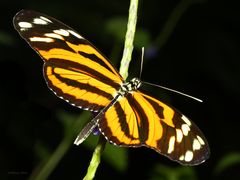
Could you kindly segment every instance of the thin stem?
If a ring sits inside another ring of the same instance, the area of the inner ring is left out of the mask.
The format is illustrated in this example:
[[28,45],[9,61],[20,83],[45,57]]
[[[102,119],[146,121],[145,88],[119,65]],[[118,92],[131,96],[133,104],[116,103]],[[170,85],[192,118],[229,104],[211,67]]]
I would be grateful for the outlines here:
[[29,180],[43,180],[47,179],[52,172],[65,154],[72,145],[72,142],[76,135],[78,131],[82,126],[83,122],[87,119],[89,119],[89,114],[85,112],[83,112],[77,119],[77,120],[67,127],[66,126],[64,138],[63,139],[51,156],[51,157],[44,162],[41,163],[33,172],[29,178]]
[[196,3],[201,3],[205,1],[203,0],[181,0],[173,10],[169,16],[168,19],[163,27],[162,31],[159,34],[155,41],[156,46],[157,44],[158,49],[161,49],[165,44],[175,28],[175,27],[180,19],[186,11],[190,6]]
[[133,43],[136,29],[137,17],[138,0],[131,0],[130,4],[128,21],[127,30],[125,38],[125,42],[124,46],[123,55],[121,62],[120,71],[119,71],[121,75],[122,75],[124,79],[126,79],[128,75],[128,72],[129,64],[131,60],[133,48]]
[[[122,61],[121,59],[120,74],[124,77],[122,78],[126,79],[128,75],[129,62],[130,64],[133,48],[133,42],[135,34],[137,18],[137,14],[138,0],[131,0],[130,2],[129,15],[128,21],[127,30],[125,38],[125,43],[124,47]],[[84,180],[92,180],[95,176],[96,171],[101,160],[101,155],[104,149],[106,141],[104,137],[102,136],[98,137],[100,138],[94,152],[92,156],[91,162],[90,162],[86,176],[85,175]]]
[[72,142],[73,136],[65,136],[64,138],[59,145],[48,161],[46,163],[37,174],[35,174],[33,173],[29,179],[30,180],[44,180],[48,178],[48,177],[55,168],[64,155],[72,144]]
[[86,176],[82,179],[85,180],[92,180],[95,176],[96,171],[98,166],[100,163],[101,159],[101,155],[104,150],[106,142],[105,137],[104,139],[103,135],[100,135],[98,143],[95,149],[90,163],[88,168]]

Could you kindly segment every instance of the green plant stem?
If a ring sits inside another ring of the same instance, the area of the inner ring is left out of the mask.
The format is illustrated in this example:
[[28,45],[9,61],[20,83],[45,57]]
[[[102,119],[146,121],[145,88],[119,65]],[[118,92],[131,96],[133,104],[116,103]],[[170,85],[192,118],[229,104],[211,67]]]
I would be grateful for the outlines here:
[[92,180],[94,178],[97,168],[100,163],[101,157],[101,155],[105,147],[106,141],[104,137],[102,136],[104,135],[100,135],[98,143],[95,149],[90,163],[88,168],[87,173],[83,180]]
[[[130,64],[133,48],[133,42],[135,34],[137,18],[137,14],[138,0],[131,0],[130,2],[129,15],[128,21],[127,30],[125,38],[125,43],[123,52],[123,56],[121,61],[120,70],[120,74],[124,77],[122,78],[126,79],[128,75],[129,62]],[[100,164],[101,156],[102,153],[104,149],[106,141],[104,137],[102,136],[100,136],[100,138],[93,154],[92,157],[91,161],[88,168],[86,176],[85,175],[84,180],[92,180],[94,177],[99,164]]]
[[134,38],[136,29],[137,17],[138,0],[131,0],[130,4],[128,21],[127,28],[127,30],[125,38],[125,42],[124,47],[123,54],[119,71],[123,78],[126,79],[128,75],[128,70],[130,62],[132,57],[133,45]]
[[87,119],[89,119],[89,114],[85,112],[83,112],[77,119],[77,120],[67,127],[66,126],[64,137],[63,139],[57,148],[53,153],[50,158],[43,162],[41,164],[38,168],[35,169],[29,178],[29,180],[46,180],[55,168],[59,162],[66,153],[68,150],[72,145],[73,140],[78,132],[78,130],[82,128],[83,122]]
[[190,6],[196,3],[201,3],[205,1],[203,0],[181,0],[179,3],[173,10],[169,16],[168,19],[163,27],[162,31],[159,34],[155,41],[156,46],[157,44],[158,49],[161,49],[165,44],[169,38],[176,26],[178,22],[183,15]]
[[56,166],[72,144],[72,142],[73,136],[65,136],[61,143],[60,143],[58,147],[47,162],[44,165],[36,175],[34,174],[28,179],[32,180],[44,180],[48,178],[48,177],[55,168]]

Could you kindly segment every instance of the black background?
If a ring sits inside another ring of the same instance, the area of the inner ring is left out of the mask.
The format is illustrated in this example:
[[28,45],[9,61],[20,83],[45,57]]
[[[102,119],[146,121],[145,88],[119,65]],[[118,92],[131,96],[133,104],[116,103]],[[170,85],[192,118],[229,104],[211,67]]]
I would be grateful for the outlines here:
[[[173,32],[162,48],[149,57],[145,57],[142,78],[146,81],[162,85],[188,93],[204,100],[202,104],[184,97],[164,91],[171,104],[179,109],[191,118],[204,133],[209,142],[212,157],[200,166],[193,167],[199,179],[240,179],[240,166],[236,164],[229,167],[219,174],[215,176],[214,171],[221,159],[232,153],[240,153],[239,132],[240,64],[240,8],[235,1],[220,0],[222,1],[204,1],[195,4],[188,8],[178,22]],[[107,56],[111,54],[114,38],[105,32],[104,25],[109,18],[122,16],[127,17],[129,1],[94,0],[86,1],[43,1],[0,1],[0,124],[0,179],[26,179],[40,161],[35,157],[33,149],[36,139],[41,139],[53,152],[61,140],[63,135],[61,125],[54,113],[60,109],[76,114],[82,111],[69,105],[56,97],[47,87],[42,76],[42,61],[37,55],[20,37],[13,27],[12,18],[20,9],[32,9],[52,16],[62,21],[75,29],[87,38]],[[128,169],[121,174],[106,162],[102,161],[96,175],[96,179],[127,179],[133,176],[140,179],[148,179],[155,164],[160,162],[170,167],[178,167],[179,165],[159,155],[153,151],[145,148],[134,149],[128,148]],[[176,0],[151,0],[147,1],[140,1],[137,28],[142,28],[151,36],[150,43],[154,46],[153,42],[157,37],[171,13],[180,1]],[[85,174],[91,157],[92,151],[85,149],[71,147],[48,179],[81,179]],[[134,76],[138,70],[141,50],[135,49],[129,73]],[[121,55],[119,53],[119,58],[115,60],[118,67]],[[9,172],[23,172],[23,174],[13,174]],[[80,156],[85,158],[79,161]]]

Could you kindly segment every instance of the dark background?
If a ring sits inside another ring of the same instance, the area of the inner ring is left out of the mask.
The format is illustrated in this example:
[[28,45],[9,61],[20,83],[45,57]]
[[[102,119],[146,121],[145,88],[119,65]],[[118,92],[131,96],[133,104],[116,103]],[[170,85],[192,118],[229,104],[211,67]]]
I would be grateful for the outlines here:
[[[142,0],[139,4],[138,20],[137,29],[141,31],[140,37],[137,41],[129,72],[130,76],[138,76],[139,62],[141,54],[140,47],[145,45],[145,55],[142,79],[149,82],[169,87],[192,95],[205,100],[202,104],[176,94],[156,89],[163,98],[192,119],[204,133],[209,142],[211,153],[210,159],[198,166],[192,167],[183,167],[146,148],[115,148],[116,153],[119,149],[126,149],[126,165],[120,170],[103,159],[96,174],[96,179],[120,179],[133,177],[140,179],[168,179],[176,174],[176,179],[240,179],[240,136],[239,132],[240,68],[240,7],[236,1],[196,1],[185,10],[169,37],[163,45],[156,41],[174,9],[182,1],[178,0]],[[64,124],[59,121],[59,112],[78,116],[82,111],[71,106],[59,99],[47,88],[42,75],[42,60],[20,37],[13,27],[12,18],[20,9],[32,9],[57,18],[75,29],[89,40],[119,67],[122,51],[124,35],[119,37],[120,30],[124,32],[124,25],[118,32],[110,30],[115,27],[109,23],[113,20],[116,24],[128,16],[129,1],[100,0],[78,1],[43,1],[0,1],[0,8],[0,139],[0,179],[27,179],[35,168],[52,154],[64,137]],[[82,179],[86,172],[94,148],[90,148],[84,145],[77,147],[72,145],[51,174],[49,179]],[[186,172],[186,176],[180,176]]]

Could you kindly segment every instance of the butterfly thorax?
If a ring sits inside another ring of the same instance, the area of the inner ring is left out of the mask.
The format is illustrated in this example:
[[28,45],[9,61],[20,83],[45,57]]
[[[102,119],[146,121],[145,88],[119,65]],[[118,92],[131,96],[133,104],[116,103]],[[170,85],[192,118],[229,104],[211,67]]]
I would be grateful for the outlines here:
[[129,93],[137,90],[141,85],[141,81],[137,78],[134,78],[132,79],[128,82],[123,83],[123,84],[118,91],[118,93],[120,96],[124,96]]

